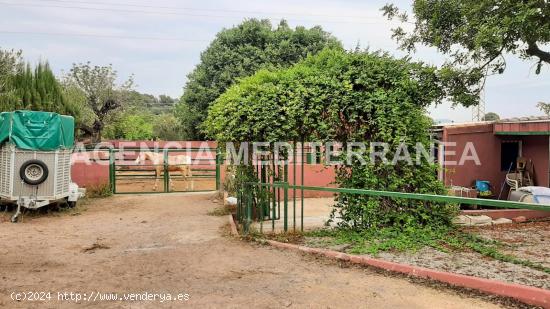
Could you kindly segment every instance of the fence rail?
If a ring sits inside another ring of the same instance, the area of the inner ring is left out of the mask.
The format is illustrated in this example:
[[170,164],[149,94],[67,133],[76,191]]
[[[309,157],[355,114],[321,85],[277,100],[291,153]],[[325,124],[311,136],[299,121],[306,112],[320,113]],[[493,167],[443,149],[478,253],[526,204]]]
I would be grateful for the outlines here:
[[425,194],[346,188],[321,187],[297,185],[292,185],[287,182],[276,181],[272,183],[246,182],[238,192],[237,213],[237,220],[242,226],[245,233],[249,233],[251,224],[255,221],[259,222],[260,232],[264,231],[264,221],[271,221],[271,230],[275,232],[275,222],[282,219],[284,232],[289,231],[290,221],[292,221],[292,228],[295,232],[297,228],[297,213],[296,194],[294,194],[293,203],[289,201],[289,190],[299,190],[301,199],[300,210],[300,230],[304,231],[304,214],[305,204],[303,191],[319,191],[326,192],[363,195],[368,196],[384,197],[456,204],[474,205],[510,209],[525,209],[543,211],[550,211],[550,207],[538,204],[499,200]]

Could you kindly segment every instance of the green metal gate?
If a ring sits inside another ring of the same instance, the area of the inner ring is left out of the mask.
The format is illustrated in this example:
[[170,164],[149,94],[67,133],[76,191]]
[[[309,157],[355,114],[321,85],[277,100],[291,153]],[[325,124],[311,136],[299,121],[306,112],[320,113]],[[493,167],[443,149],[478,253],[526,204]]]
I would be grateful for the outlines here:
[[[141,155],[140,149],[124,148],[126,149],[109,149],[109,175],[111,189],[114,194],[157,193],[188,192],[203,192],[219,190],[220,186],[220,175],[221,155],[216,148],[165,149],[151,152],[163,158],[159,165],[148,160],[144,162],[136,162],[137,157]],[[191,164],[169,164],[169,157],[185,154],[191,157]],[[190,169],[190,175],[184,175],[184,169]],[[205,153],[206,157],[197,157],[197,153]]]

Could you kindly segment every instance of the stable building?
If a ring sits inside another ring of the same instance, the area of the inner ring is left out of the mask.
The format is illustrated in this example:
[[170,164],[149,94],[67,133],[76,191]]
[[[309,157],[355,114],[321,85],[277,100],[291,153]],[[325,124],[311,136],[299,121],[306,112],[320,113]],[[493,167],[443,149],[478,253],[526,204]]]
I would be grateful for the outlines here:
[[505,119],[492,122],[457,123],[435,125],[433,131],[440,142],[438,149],[438,162],[441,168],[438,176],[447,186],[457,188],[477,188],[481,183],[490,184],[490,193],[485,197],[500,199],[509,199],[510,187],[524,187],[528,186],[549,187],[550,183],[550,118],[546,116],[539,117],[528,117]]

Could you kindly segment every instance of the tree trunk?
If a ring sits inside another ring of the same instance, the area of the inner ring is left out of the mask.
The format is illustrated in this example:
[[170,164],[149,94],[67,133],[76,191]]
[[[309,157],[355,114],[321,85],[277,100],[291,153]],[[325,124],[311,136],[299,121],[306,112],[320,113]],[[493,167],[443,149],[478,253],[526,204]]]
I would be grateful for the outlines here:
[[93,127],[92,136],[92,143],[96,144],[101,142],[101,132],[103,128],[103,123],[99,120],[95,120]]

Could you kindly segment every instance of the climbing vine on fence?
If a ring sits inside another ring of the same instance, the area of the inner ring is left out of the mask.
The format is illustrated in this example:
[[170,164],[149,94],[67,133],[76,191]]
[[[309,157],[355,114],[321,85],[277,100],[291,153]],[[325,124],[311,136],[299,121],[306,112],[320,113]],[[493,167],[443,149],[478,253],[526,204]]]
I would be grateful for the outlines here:
[[[397,59],[380,52],[357,51],[351,52],[327,49],[287,69],[272,71],[262,70],[231,87],[213,103],[203,129],[213,138],[221,142],[261,141],[265,142],[310,140],[321,141],[335,141],[346,145],[351,142],[365,142],[368,148],[373,142],[389,142],[391,152],[397,150],[402,143],[414,159],[418,151],[415,146],[418,142],[430,150],[428,131],[432,121],[426,116],[426,107],[446,99],[455,100],[445,86],[445,82],[437,68],[405,59]],[[448,225],[456,208],[442,203],[411,201],[341,194],[335,208],[337,213],[343,220],[340,224],[353,229],[409,225],[420,226]],[[341,165],[337,167],[337,182],[341,187],[362,188],[406,192],[442,194],[445,188],[436,178],[436,166],[422,155],[419,165],[401,161],[395,165],[388,164],[381,159],[371,160],[366,153],[363,157],[368,164],[362,165],[358,159],[351,166]],[[345,150],[341,155],[346,158]]]

